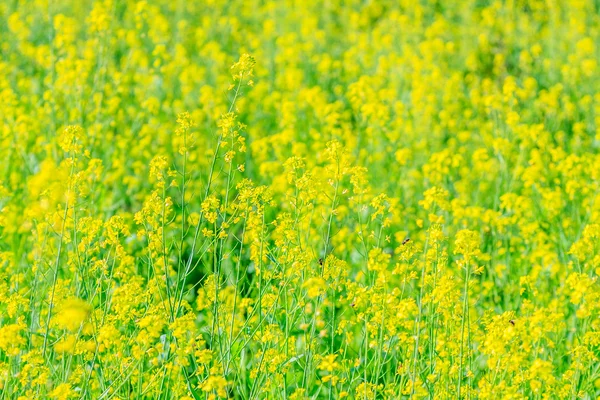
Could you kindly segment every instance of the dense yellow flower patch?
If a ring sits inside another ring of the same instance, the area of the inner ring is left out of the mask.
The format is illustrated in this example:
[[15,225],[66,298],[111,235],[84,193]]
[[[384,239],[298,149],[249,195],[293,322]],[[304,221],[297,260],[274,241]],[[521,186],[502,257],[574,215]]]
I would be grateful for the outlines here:
[[0,1],[0,399],[434,399],[591,399],[600,396],[600,52],[600,2],[591,0],[317,1],[141,1]]

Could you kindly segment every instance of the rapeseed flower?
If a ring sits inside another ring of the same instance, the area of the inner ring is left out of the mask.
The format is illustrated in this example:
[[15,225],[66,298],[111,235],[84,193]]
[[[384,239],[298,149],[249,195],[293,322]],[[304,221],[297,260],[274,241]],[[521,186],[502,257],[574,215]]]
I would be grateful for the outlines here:
[[0,110],[0,390],[5,398],[93,399],[342,398],[597,398],[600,394],[597,366],[600,341],[600,203],[599,6],[592,0],[556,2],[449,1],[442,4],[409,1],[287,2],[247,0],[192,2],[98,0],[94,2],[1,2]]

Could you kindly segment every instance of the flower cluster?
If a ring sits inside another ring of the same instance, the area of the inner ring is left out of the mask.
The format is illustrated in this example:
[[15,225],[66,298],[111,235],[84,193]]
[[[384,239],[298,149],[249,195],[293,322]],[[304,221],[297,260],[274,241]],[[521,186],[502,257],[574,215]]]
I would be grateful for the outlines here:
[[505,399],[598,398],[600,391],[600,19],[598,0],[417,2],[405,0],[288,2],[271,0],[151,1],[142,0],[48,1],[0,1],[0,337],[0,392],[3,399],[373,399]]

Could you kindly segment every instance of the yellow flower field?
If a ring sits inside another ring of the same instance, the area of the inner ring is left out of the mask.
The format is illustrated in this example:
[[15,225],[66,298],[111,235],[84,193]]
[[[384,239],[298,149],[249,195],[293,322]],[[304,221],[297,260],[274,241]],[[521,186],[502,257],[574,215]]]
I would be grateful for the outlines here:
[[351,0],[345,1],[185,0],[3,0],[0,6],[0,400],[72,399],[597,399],[600,395],[600,4],[599,0]]

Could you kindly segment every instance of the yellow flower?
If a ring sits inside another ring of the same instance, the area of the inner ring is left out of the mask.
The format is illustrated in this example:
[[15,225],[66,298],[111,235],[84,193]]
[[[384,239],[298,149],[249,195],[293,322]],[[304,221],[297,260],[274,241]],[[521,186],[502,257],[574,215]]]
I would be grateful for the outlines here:
[[318,367],[319,369],[323,371],[332,372],[336,370],[339,366],[339,363],[336,362],[337,354],[330,354],[323,357]]
[[71,398],[75,398],[77,396],[76,392],[72,389],[70,384],[66,383],[62,383],[57,386],[49,393],[49,398],[57,400],[67,400]]
[[227,393],[226,388],[227,390],[228,382],[222,376],[218,376],[211,375],[207,379],[200,383],[201,390],[207,393],[215,392],[219,398],[227,398]]
[[480,238],[479,233],[471,230],[465,229],[459,231],[456,235],[454,253],[463,255],[467,259],[480,254],[479,247],[480,242]]
[[61,329],[65,329],[73,332],[79,330],[89,317],[92,309],[90,305],[81,299],[77,298],[70,298],[61,303],[57,308],[57,312],[53,317],[54,324]]
[[0,327],[0,350],[4,351],[7,355],[13,356],[18,355],[21,348],[26,344],[26,340],[22,335],[25,329],[25,325],[21,323],[15,324],[10,324]]

